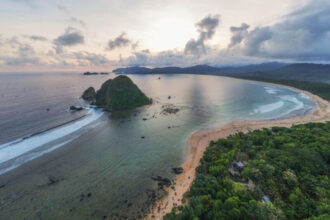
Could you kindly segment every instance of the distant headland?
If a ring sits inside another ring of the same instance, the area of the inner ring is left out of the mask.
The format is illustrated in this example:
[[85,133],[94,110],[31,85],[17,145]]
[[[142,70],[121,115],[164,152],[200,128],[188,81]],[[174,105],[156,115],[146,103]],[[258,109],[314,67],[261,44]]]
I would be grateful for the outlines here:
[[239,66],[216,67],[205,65],[199,65],[187,67],[167,67],[157,68],[137,67],[139,66],[124,68],[119,68],[112,71],[113,73],[120,74],[189,74],[210,75],[214,75],[230,77],[250,80],[267,82],[286,85],[311,92],[327,100],[330,100],[330,64],[296,63],[286,63],[270,62],[268,63],[255,64]]

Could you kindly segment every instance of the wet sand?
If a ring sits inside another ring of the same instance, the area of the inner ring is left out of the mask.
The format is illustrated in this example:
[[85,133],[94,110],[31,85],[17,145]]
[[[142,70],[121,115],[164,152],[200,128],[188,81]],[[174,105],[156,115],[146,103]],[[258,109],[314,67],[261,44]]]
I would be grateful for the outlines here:
[[167,190],[167,195],[163,198],[155,203],[152,209],[151,213],[149,213],[145,219],[162,219],[165,214],[171,212],[172,208],[184,204],[183,196],[189,189],[195,177],[195,170],[199,163],[203,155],[205,150],[211,141],[215,141],[221,138],[225,138],[230,135],[239,132],[245,132],[263,128],[268,128],[276,126],[285,127],[290,127],[293,125],[311,122],[321,122],[330,121],[330,103],[323,99],[306,91],[300,90],[292,87],[280,85],[305,94],[316,103],[316,109],[310,114],[288,119],[279,119],[255,121],[238,121],[230,123],[215,129],[198,131],[192,133],[189,137],[187,143],[185,160],[182,165],[183,173],[177,176],[172,187],[174,186],[174,189],[170,187]]

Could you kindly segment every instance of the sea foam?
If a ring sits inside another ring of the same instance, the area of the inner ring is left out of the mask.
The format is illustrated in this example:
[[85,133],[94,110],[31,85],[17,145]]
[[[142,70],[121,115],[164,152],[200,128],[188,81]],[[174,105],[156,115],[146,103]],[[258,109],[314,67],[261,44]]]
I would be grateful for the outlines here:
[[289,111],[288,110],[286,114],[288,114],[292,112],[303,108],[304,107],[304,103],[303,102],[298,100],[295,96],[289,95],[283,95],[285,96],[281,96],[280,98],[287,101],[295,104],[295,106],[291,109]]
[[263,105],[255,109],[254,109],[253,113],[255,114],[266,113],[279,109],[284,106],[284,102],[283,101],[279,101],[274,103]]
[[[0,146],[0,165],[5,162],[11,160],[24,154],[35,149],[58,139],[62,138],[75,132],[87,125],[98,119],[103,115],[103,111],[98,109],[90,109],[86,116],[86,117],[68,124],[58,127],[37,135],[28,138],[20,139],[11,142]],[[47,148],[50,149],[54,149],[58,148],[58,146],[55,148]]]
[[277,94],[275,93],[279,92],[279,90],[272,87],[265,86],[264,88],[267,93],[272,94]]
[[54,150],[65,145],[66,144],[72,141],[77,138],[73,138],[71,139],[55,145],[50,148],[46,149],[42,151],[33,152],[33,150],[29,152],[24,156],[20,157],[17,157],[14,161],[10,163],[11,164],[6,166],[6,165],[1,168],[1,164],[2,165],[5,163],[0,164],[0,175],[5,173],[18,167],[24,164],[25,163],[30,161],[41,156]]

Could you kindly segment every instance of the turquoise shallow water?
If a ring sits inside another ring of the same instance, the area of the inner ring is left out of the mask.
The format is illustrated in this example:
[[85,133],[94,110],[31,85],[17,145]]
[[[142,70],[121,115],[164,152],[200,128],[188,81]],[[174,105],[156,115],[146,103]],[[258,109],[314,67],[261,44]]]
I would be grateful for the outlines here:
[[[234,120],[264,119],[284,117],[291,117],[295,115],[306,114],[316,106],[308,98],[301,94],[285,88],[266,84],[214,76],[190,75],[129,75],[133,80],[146,94],[154,100],[154,104],[150,106],[141,108],[124,118],[113,118],[108,114],[104,114],[99,118],[78,130],[45,145],[34,149],[34,155],[61,143],[64,145],[50,153],[24,164],[19,168],[0,176],[0,185],[4,185],[0,190],[0,218],[11,219],[99,219],[106,217],[113,219],[117,217],[131,219],[140,215],[146,210],[150,201],[150,195],[153,191],[157,192],[157,183],[150,178],[157,175],[165,177],[174,178],[171,168],[179,166],[183,161],[186,140],[190,133],[196,130],[217,127]],[[64,74],[55,80],[70,81],[72,87],[65,89],[66,93],[55,89],[49,96],[59,97],[55,101],[60,100],[61,95],[70,94],[65,99],[82,102],[76,99],[89,84],[99,87],[106,78],[114,77],[114,74],[107,77],[93,76],[84,77],[76,74],[68,76]],[[57,101],[63,104],[61,116],[55,115],[52,125],[81,115],[62,116],[66,114],[65,109],[70,103],[66,101]],[[161,113],[162,106],[172,104],[181,109],[176,115],[165,115]],[[41,139],[47,132],[34,137]],[[51,184],[50,178],[56,181]],[[43,122],[43,126],[47,127],[47,123]],[[3,153],[0,148],[0,158]],[[29,151],[26,155],[33,155]]]

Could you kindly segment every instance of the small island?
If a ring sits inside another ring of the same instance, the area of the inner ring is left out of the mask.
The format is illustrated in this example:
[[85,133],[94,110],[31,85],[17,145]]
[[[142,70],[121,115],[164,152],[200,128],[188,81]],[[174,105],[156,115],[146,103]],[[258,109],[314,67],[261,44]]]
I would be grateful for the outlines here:
[[120,75],[113,79],[110,79],[103,83],[100,89],[95,93],[95,89],[92,87],[89,88],[83,93],[82,98],[94,104],[99,107],[103,108],[108,111],[116,111],[129,110],[145,105],[151,104],[152,100],[145,95],[133,82],[130,78],[124,75]]
[[83,75],[98,75],[98,73],[96,72],[84,72]]
[[89,72],[84,72],[83,75],[100,75],[98,74],[103,75],[107,75],[110,73],[106,72],[99,72],[101,73],[95,72],[91,72],[87,71]]

